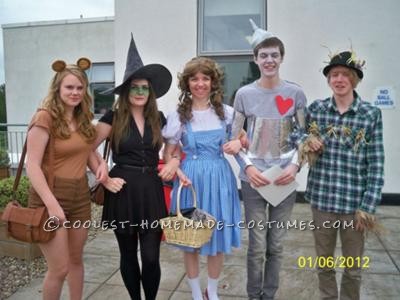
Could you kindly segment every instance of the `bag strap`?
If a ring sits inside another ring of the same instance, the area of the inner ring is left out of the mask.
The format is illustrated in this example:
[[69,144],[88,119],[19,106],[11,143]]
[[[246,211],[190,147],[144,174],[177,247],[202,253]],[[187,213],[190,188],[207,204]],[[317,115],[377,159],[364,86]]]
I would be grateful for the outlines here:
[[[28,137],[26,136],[24,144],[19,163],[17,170],[16,175],[13,186],[13,194],[12,201],[18,203],[19,205],[16,195],[20,180],[25,160],[27,149],[27,141]],[[48,184],[51,191],[53,191],[54,183],[54,139],[50,132],[48,144],[47,146],[49,150],[49,159]],[[28,128],[27,135],[32,126],[34,125],[30,125]],[[42,109],[38,109],[38,111],[40,110]]]
[[16,199],[16,192],[18,188],[21,176],[24,163],[27,150],[27,139],[26,137],[24,144],[18,167],[16,175],[13,186],[13,197],[12,197],[14,201],[18,201]]
[[[110,137],[107,137],[106,139],[104,148],[103,153],[103,158],[108,165],[108,162],[111,150],[113,139],[112,137],[113,135],[112,131]],[[114,128],[115,120],[115,112],[113,112],[113,117],[112,121],[111,128]]]
[[106,162],[107,164],[108,162],[111,150],[111,142],[110,138],[107,138],[105,142],[105,144],[103,152],[103,158]]

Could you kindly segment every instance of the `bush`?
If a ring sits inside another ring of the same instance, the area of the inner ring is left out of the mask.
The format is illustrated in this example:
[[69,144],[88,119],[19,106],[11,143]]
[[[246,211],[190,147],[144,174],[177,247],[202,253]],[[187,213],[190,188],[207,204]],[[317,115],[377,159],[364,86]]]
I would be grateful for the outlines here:
[[10,161],[8,153],[9,152],[5,149],[1,149],[0,147],[0,167],[8,167],[10,165]]
[[[9,177],[0,181],[0,210],[3,209],[12,198],[13,190],[13,186],[15,178],[16,177]],[[21,176],[20,182],[17,191],[16,195],[17,199],[20,203],[22,206],[27,207],[28,203],[28,190],[30,185],[29,180],[27,176]]]

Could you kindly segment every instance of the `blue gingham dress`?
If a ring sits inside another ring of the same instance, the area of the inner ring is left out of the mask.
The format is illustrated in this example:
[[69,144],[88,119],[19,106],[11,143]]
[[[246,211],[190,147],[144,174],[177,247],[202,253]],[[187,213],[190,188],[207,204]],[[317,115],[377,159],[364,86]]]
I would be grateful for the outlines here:
[[[240,247],[240,232],[239,223],[241,219],[240,204],[236,180],[235,176],[228,161],[224,156],[222,149],[222,145],[226,142],[227,128],[225,121],[221,121],[221,128],[209,130],[193,131],[190,122],[186,123],[184,131],[181,140],[186,156],[182,163],[181,168],[188,178],[191,180],[197,196],[197,207],[209,213],[216,218],[219,225],[214,231],[210,241],[199,249],[200,255],[216,255],[219,253],[231,254],[231,247]],[[183,189],[181,194],[180,205],[181,208],[188,208],[193,206],[192,194],[190,189]],[[176,179],[174,185],[172,196],[171,211],[176,212],[176,196],[180,180]],[[197,250],[189,247],[181,247],[184,251],[188,251],[192,252]]]

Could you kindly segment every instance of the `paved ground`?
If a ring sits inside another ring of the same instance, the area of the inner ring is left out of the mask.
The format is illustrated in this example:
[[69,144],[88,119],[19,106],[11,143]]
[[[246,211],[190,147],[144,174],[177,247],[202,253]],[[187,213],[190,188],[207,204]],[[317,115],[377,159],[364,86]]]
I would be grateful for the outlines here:
[[[369,268],[364,270],[361,296],[362,300],[373,300],[400,299],[400,206],[381,206],[377,213],[382,223],[387,228],[387,234],[379,237],[373,234],[369,235],[366,244],[365,256],[369,258]],[[84,298],[92,300],[112,299],[116,300],[129,298],[122,281],[119,271],[119,255],[114,235],[109,232],[102,232],[85,246],[85,279]],[[309,257],[315,257],[312,232],[306,230],[290,229],[286,238],[283,265],[281,272],[281,283],[277,296],[279,300],[305,299],[309,300],[318,299],[316,272],[311,267],[299,268],[297,259],[302,256]],[[163,243],[161,256],[162,270],[162,276],[158,299],[169,299],[173,300],[190,299],[190,291],[185,279],[185,273],[181,253],[173,247]],[[220,279],[219,288],[220,299],[246,299],[246,264],[247,234],[243,229],[242,248],[234,251],[232,255],[225,258],[225,266]],[[32,282],[30,286],[20,289],[10,299],[16,300],[23,299],[41,299],[41,277]],[[309,204],[296,203],[292,216],[293,220],[304,221],[311,220]],[[207,275],[203,259],[201,278],[203,287],[205,287]],[[65,285],[62,299],[68,299],[68,293]],[[343,270],[338,269],[338,279]],[[340,255],[340,250],[338,246],[336,255]]]

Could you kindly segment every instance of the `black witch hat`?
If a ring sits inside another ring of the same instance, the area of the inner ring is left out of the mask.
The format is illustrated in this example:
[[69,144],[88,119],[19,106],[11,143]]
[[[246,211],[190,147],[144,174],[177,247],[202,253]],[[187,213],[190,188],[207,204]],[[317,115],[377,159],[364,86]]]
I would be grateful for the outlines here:
[[152,64],[144,65],[141,59],[132,35],[131,36],[131,41],[130,46],[128,51],[126,67],[122,84],[113,89],[113,93],[117,94],[121,94],[121,89],[126,85],[128,85],[131,80],[136,78],[139,79],[145,79],[149,80],[157,98],[161,97],[169,90],[172,80],[172,76],[170,72],[167,68],[160,64]]

